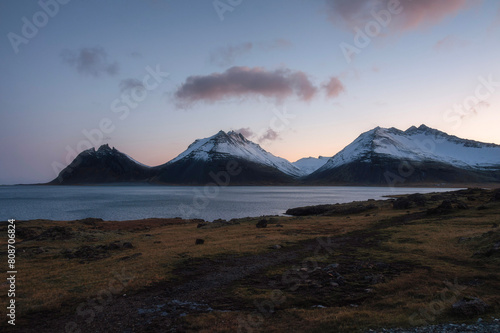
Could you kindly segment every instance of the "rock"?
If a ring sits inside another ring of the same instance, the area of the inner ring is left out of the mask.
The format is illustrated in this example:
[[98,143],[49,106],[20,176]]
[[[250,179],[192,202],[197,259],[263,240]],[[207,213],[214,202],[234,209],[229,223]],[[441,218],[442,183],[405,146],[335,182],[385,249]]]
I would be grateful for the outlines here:
[[78,248],[78,249],[73,252],[66,252],[66,257],[71,259],[72,258],[76,258],[90,260],[95,260],[102,259],[109,256],[109,255],[104,247],[93,247],[85,245]]
[[268,223],[269,222],[265,219],[260,220],[258,223],[257,221],[256,227],[259,228],[266,228]]
[[371,284],[375,284],[383,282],[385,279],[385,277],[381,274],[376,274],[378,275],[373,275],[365,276],[365,281],[369,282]]
[[407,209],[412,207],[412,201],[405,197],[399,197],[401,198],[397,198],[393,203],[393,209]]
[[492,198],[492,201],[500,201],[500,189],[495,189],[497,190],[494,190]]
[[99,218],[86,218],[84,219],[79,220],[77,221],[84,224],[87,225],[95,226],[97,222],[103,222],[103,219]]
[[414,193],[416,194],[412,194],[407,197],[410,201],[416,204],[416,206],[422,207],[425,206],[427,201],[425,196],[424,195],[419,193]]
[[436,194],[438,195],[432,195],[430,198],[431,201],[437,201],[444,200],[445,197],[442,195]]
[[441,204],[437,207],[432,209],[428,209],[427,212],[427,214],[431,215],[446,214],[452,212],[453,208],[452,203],[450,200],[443,200]]
[[197,226],[197,228],[201,228],[206,226],[209,224],[205,223],[199,223]]
[[124,242],[122,246],[122,248],[126,249],[130,249],[134,247],[130,242]]
[[339,267],[339,264],[337,263],[333,263],[329,265],[327,265],[324,269],[324,270],[329,271],[335,269]]
[[16,230],[16,238],[21,238],[19,239],[27,240],[31,239],[36,238],[37,234],[38,233],[34,230],[29,228],[23,227],[17,227]]
[[452,305],[452,311],[457,315],[468,317],[473,317],[485,313],[488,307],[488,305],[482,300],[478,298],[465,298],[457,302]]
[[298,216],[323,215],[329,216],[340,215],[345,215],[362,213],[371,210],[378,209],[377,205],[371,204],[366,205],[358,204],[335,204],[333,205],[325,205],[309,206],[293,208],[287,210],[285,214],[289,215]]
[[443,200],[441,204],[437,207],[440,209],[445,210],[450,210],[452,209],[452,205],[450,200]]
[[35,238],[38,240],[65,240],[69,239],[73,236],[72,229],[68,227],[55,226],[49,228],[38,236]]
[[461,209],[469,209],[468,205],[461,201],[457,201],[456,204],[456,208]]
[[107,249],[110,250],[116,250],[120,248],[118,244],[114,243],[111,243],[107,245]]
[[196,239],[195,244],[196,245],[200,245],[204,244],[205,240],[204,242],[204,239]]
[[272,249],[280,249],[283,247],[281,245],[277,244],[270,247]]

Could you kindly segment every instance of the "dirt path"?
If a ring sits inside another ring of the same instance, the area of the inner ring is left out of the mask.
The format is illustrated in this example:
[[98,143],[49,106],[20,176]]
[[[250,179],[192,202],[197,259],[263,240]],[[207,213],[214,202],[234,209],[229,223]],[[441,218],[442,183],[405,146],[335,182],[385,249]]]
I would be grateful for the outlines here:
[[114,297],[109,303],[102,307],[97,304],[93,307],[93,314],[88,307],[76,310],[74,314],[59,317],[46,321],[44,314],[33,316],[30,321],[37,324],[36,327],[21,329],[22,332],[138,332],[175,332],[184,331],[178,319],[187,314],[215,311],[228,311],[241,310],[245,308],[235,298],[228,294],[233,283],[251,276],[258,275],[271,267],[279,265],[292,265],[306,253],[314,250],[317,240],[304,242],[295,246],[257,255],[237,256],[229,255],[219,259],[189,259],[181,266],[174,270],[174,274],[179,277],[178,281],[162,283],[132,295]]

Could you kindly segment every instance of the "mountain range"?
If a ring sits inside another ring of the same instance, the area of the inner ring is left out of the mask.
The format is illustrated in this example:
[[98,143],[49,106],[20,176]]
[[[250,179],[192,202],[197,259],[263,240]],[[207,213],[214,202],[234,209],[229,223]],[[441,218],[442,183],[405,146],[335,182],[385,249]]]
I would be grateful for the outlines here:
[[418,127],[413,126],[404,131],[394,128],[375,128],[362,134],[333,157],[307,157],[292,163],[265,150],[239,133],[221,131],[210,137],[196,140],[183,152],[167,163],[154,167],[146,166],[106,144],[97,149],[93,148],[84,151],[49,184],[89,184],[112,183],[140,183],[183,185],[201,185],[212,183],[223,185],[367,185],[390,186],[431,183],[446,184],[500,182],[500,145],[463,139],[423,125]]

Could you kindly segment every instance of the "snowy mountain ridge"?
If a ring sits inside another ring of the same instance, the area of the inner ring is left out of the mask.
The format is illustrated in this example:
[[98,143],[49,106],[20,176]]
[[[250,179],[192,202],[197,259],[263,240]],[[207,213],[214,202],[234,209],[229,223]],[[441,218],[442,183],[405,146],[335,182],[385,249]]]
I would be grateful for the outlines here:
[[241,134],[231,131],[228,132],[220,131],[216,134],[207,138],[195,140],[187,149],[172,160],[167,163],[167,165],[177,162],[183,159],[188,159],[208,161],[218,157],[237,157],[257,163],[276,168],[286,174],[296,177],[304,175],[302,171],[287,160],[276,156],[264,150],[259,145],[248,140]]
[[187,149],[172,160],[160,166],[150,167],[106,144],[83,151],[65,168],[59,174],[50,184],[80,184],[124,182],[140,182],[164,184],[187,184],[192,185],[203,184],[213,181],[211,175],[219,173],[221,169],[228,161],[235,160],[240,164],[242,172],[232,179],[232,183],[237,185],[328,184],[368,184],[387,185],[387,174],[400,174],[401,162],[411,162],[412,172],[403,178],[410,183],[455,183],[500,182],[500,145],[462,139],[422,125],[418,127],[413,126],[404,131],[394,128],[385,128],[377,127],[362,134],[333,157],[306,157],[292,163],[283,158],[273,155],[235,131],[226,132],[221,131],[211,137],[195,140]]
[[370,162],[374,155],[408,161],[435,161],[467,168],[486,168],[500,165],[500,145],[479,142],[459,138],[431,128],[421,124],[420,128],[413,126],[404,131],[393,128],[385,128],[377,127],[362,134],[341,151],[327,161],[317,172],[335,168],[342,165],[356,161],[365,162]]

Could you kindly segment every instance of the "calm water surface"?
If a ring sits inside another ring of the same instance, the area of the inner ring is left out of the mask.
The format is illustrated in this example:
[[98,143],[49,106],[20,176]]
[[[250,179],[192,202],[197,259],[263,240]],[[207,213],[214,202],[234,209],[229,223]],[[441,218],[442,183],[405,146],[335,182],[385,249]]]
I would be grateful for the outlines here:
[[371,199],[380,199],[385,195],[438,192],[457,189],[433,188],[398,188],[376,187],[321,187],[241,186],[213,188],[209,187],[147,186],[0,186],[0,222],[13,218],[17,220],[39,219],[70,220],[94,217],[106,220],[120,220],[141,219],[150,217],[167,218],[173,217],[200,218],[210,221],[220,218],[225,219],[266,215],[281,215],[289,208],[310,205],[340,203]]

